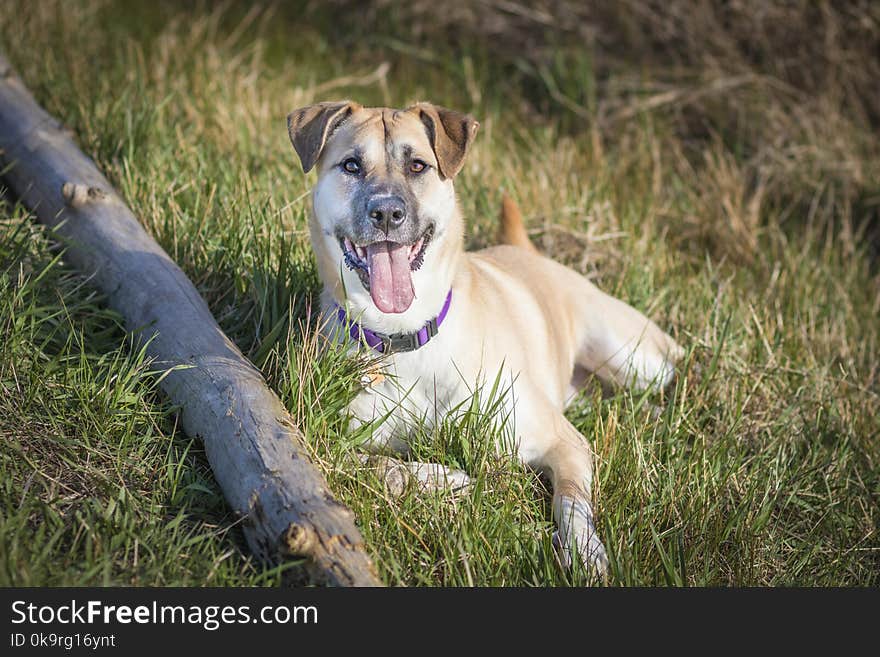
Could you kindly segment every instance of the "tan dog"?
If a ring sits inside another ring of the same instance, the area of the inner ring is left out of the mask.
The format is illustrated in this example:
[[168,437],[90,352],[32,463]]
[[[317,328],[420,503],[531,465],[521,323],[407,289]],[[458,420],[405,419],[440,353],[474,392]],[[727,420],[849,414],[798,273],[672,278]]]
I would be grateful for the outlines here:
[[[512,447],[523,462],[550,476],[558,544],[565,559],[575,556],[603,573],[607,567],[606,551],[596,534],[591,506],[592,456],[588,442],[562,414],[572,394],[575,368],[586,368],[604,381],[639,388],[669,383],[682,350],[675,341],[639,312],[602,292],[578,273],[538,254],[529,242],[514,207],[506,208],[503,234],[513,243],[466,254],[463,247],[463,224],[452,183],[477,132],[478,123],[469,116],[429,104],[418,104],[405,110],[366,108],[351,102],[320,103],[295,111],[288,118],[289,134],[306,172],[317,166],[310,231],[324,290],[322,300],[329,334],[357,346],[383,351],[386,376],[360,392],[349,408],[356,425],[389,416],[374,432],[369,449],[407,454],[407,427],[416,419],[432,423],[501,374],[509,386],[503,402],[513,418]],[[430,464],[410,463],[405,466],[423,483],[467,484],[467,474]]]

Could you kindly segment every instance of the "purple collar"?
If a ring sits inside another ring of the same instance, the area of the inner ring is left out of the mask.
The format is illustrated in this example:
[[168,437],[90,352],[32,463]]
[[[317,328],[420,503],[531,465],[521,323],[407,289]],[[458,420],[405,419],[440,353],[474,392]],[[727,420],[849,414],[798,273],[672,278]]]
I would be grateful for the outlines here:
[[344,309],[337,304],[337,318],[342,325],[348,327],[348,332],[351,339],[357,342],[364,341],[368,346],[377,351],[384,354],[413,351],[423,346],[437,335],[440,326],[445,319],[450,308],[452,297],[452,290],[450,289],[446,297],[445,302],[439,314],[424,324],[419,330],[408,333],[383,334],[363,327],[356,322],[350,322]]

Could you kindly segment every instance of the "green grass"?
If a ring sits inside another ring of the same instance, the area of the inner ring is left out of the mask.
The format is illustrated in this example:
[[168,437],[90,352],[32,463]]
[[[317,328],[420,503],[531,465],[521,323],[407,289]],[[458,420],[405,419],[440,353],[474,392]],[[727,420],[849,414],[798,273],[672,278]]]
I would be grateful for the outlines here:
[[[341,413],[365,365],[322,350],[313,330],[318,281],[306,231],[308,187],[287,138],[284,118],[291,109],[319,99],[350,97],[363,103],[402,105],[420,98],[473,112],[483,124],[477,143],[457,183],[471,248],[492,244],[502,188],[519,200],[538,246],[651,316],[691,351],[674,389],[662,399],[588,387],[568,414],[596,450],[598,527],[611,556],[612,585],[877,585],[880,581],[880,441],[878,221],[880,155],[872,116],[854,105],[861,81],[841,74],[813,95],[793,89],[789,74],[758,61],[712,58],[658,49],[650,67],[619,46],[585,45],[548,37],[539,56],[487,48],[461,28],[454,46],[408,28],[407,16],[376,14],[334,32],[330,13],[197,8],[92,1],[79,3],[21,2],[0,15],[0,44],[43,106],[70,126],[146,226],[198,286],[225,330],[259,367],[296,418],[335,495],[352,508],[384,580],[395,585],[563,585],[587,583],[586,573],[562,571],[553,559],[548,493],[539,478],[491,448],[504,426],[475,402],[418,439],[417,456],[466,469],[477,481],[468,493],[390,496],[371,473],[350,464],[358,437],[346,435]],[[174,410],[157,390],[157,375],[86,280],[67,268],[52,239],[10,201],[0,214],[0,585],[273,585],[283,580],[285,567],[269,570],[248,558],[241,533],[211,476],[202,448],[176,428]],[[378,81],[368,76],[384,61],[391,71]]]

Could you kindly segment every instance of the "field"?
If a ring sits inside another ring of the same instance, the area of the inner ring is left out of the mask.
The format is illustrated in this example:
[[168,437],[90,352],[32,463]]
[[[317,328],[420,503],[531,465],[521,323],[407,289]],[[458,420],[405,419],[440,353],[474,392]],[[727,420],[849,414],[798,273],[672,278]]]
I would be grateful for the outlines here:
[[[353,510],[383,579],[390,585],[582,585],[588,574],[560,569],[551,547],[549,497],[539,478],[493,450],[499,421],[475,403],[418,441],[417,456],[466,469],[477,481],[468,493],[390,496],[372,474],[349,464],[358,437],[346,435],[339,412],[356,389],[363,365],[322,349],[314,330],[317,277],[306,230],[310,186],[287,139],[286,113],[316,100],[345,98],[395,107],[423,99],[473,113],[483,126],[457,184],[470,249],[493,244],[502,192],[518,200],[539,249],[591,277],[600,287],[644,311],[689,350],[674,388],[659,398],[589,385],[567,414],[597,452],[596,523],[611,557],[610,585],[880,585],[880,86],[880,9],[876,4],[793,2],[596,3],[449,2],[439,14],[432,3],[334,2],[252,8],[234,3],[8,1],[0,15],[0,46],[43,106],[67,125],[153,235],[197,285],[224,329],[263,372],[298,421],[335,494]],[[66,266],[57,242],[8,196],[0,207],[0,585],[278,585],[297,568],[294,562],[270,570],[248,557],[240,529],[213,481],[201,446],[177,429],[174,410],[158,391],[158,376],[86,279]]]

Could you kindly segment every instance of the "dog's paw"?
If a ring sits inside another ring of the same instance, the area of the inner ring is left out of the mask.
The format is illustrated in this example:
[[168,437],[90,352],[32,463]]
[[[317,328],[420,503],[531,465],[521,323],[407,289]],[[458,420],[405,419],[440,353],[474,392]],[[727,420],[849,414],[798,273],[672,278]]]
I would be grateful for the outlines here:
[[455,492],[461,492],[471,486],[471,479],[465,472],[442,465],[433,463],[410,462],[405,464],[421,488],[429,490],[449,490]]
[[673,382],[676,376],[676,367],[685,354],[685,350],[670,336],[651,323],[642,335],[621,354],[628,352],[623,367],[618,373],[618,377],[627,386],[639,391],[649,390],[658,391],[665,389]]
[[663,351],[654,345],[640,349],[632,357],[629,385],[637,390],[650,390],[659,391],[668,387],[676,377],[676,366],[682,356],[683,350],[673,342],[672,345],[665,345]]
[[[578,540],[577,552],[581,563],[585,569],[596,574],[603,579],[608,576],[609,563],[604,545],[595,533],[584,541]],[[558,530],[552,534],[552,542],[561,565],[568,570],[572,567],[573,559],[573,550],[561,540]]]
[[386,490],[394,497],[400,497],[413,485],[420,491],[434,491],[445,490],[455,493],[461,493],[471,485],[471,479],[465,472],[435,463],[404,461],[383,455],[372,455],[362,454],[357,456],[362,464],[372,469],[382,481]]
[[593,519],[592,509],[587,501],[565,497],[560,504],[559,528],[552,536],[553,545],[564,568],[571,568],[575,555],[586,569],[604,579],[608,573],[609,563],[606,550],[598,535]]

